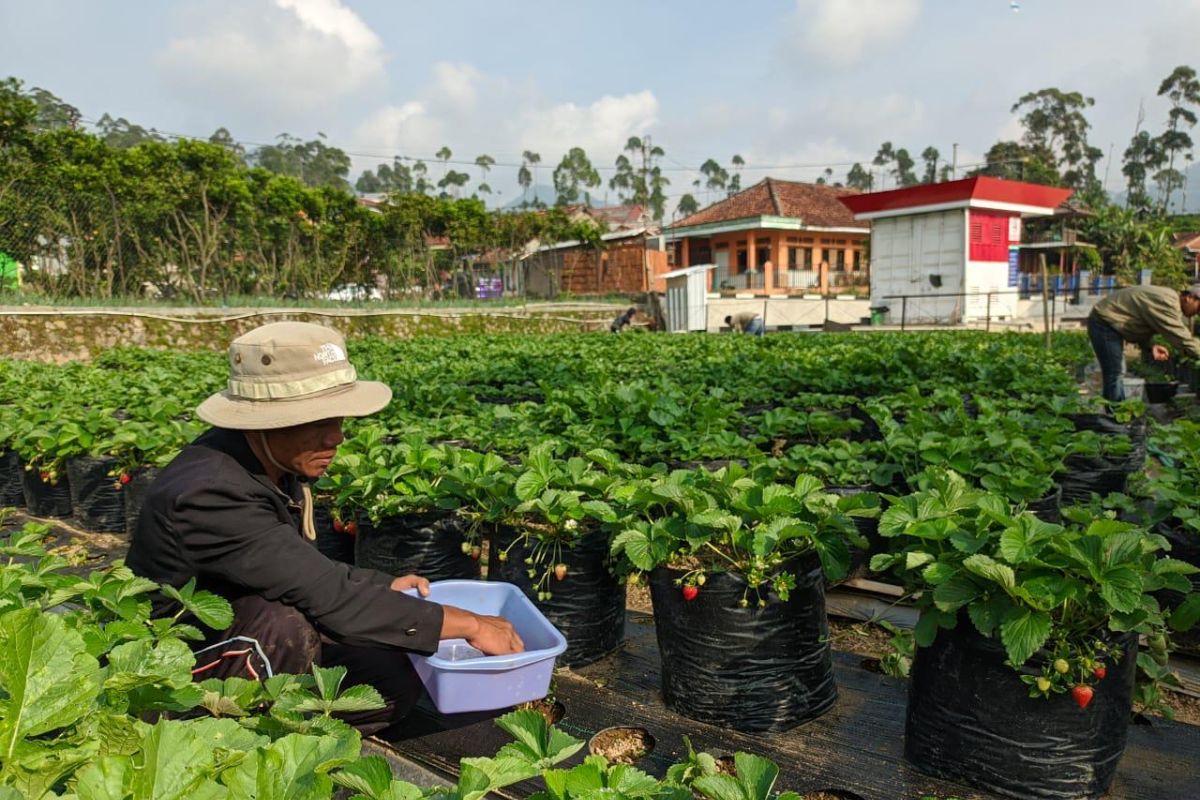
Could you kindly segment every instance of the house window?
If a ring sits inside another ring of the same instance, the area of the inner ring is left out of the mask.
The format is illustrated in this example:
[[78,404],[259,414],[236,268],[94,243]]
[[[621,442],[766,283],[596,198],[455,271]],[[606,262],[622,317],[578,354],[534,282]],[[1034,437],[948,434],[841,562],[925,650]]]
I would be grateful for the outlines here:
[[862,258],[863,252],[860,250],[854,250],[853,252],[853,270],[857,272],[861,270],[862,266]]
[[789,268],[795,270],[813,270],[813,249],[810,247],[789,247]]
[[758,246],[756,250],[756,267],[759,269],[763,269],[766,263],[770,261],[770,246]]
[[748,266],[748,254],[746,249],[739,248],[737,251],[737,259],[736,263],[739,272],[745,271]]
[[845,250],[841,249],[832,249],[826,251],[826,258],[831,270],[842,271],[845,269]]

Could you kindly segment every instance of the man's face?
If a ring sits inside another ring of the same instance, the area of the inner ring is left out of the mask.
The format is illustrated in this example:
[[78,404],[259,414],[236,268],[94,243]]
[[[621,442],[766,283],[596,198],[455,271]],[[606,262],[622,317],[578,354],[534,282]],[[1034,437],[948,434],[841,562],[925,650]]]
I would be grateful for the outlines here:
[[267,431],[266,436],[272,455],[283,465],[297,474],[312,479],[317,478],[325,472],[335,455],[337,446],[344,440],[341,416],[289,428]]
[[1200,310],[1200,298],[1190,293],[1181,294],[1181,309],[1183,314],[1189,318],[1195,316]]

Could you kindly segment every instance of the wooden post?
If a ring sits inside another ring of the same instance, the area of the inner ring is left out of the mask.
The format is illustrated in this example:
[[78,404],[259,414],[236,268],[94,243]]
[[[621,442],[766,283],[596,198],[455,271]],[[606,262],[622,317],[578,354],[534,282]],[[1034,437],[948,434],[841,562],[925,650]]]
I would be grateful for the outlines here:
[[1045,348],[1047,351],[1051,350],[1052,340],[1052,333],[1050,325],[1049,306],[1049,294],[1047,262],[1044,252],[1039,252],[1038,258],[1042,284],[1043,314],[1045,333]]

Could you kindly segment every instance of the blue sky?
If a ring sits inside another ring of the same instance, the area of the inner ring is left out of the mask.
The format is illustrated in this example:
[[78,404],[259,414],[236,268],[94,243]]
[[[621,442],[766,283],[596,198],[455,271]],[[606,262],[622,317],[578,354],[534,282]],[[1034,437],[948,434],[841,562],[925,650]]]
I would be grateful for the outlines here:
[[1106,151],[1115,146],[1108,188],[1120,190],[1120,155],[1134,130],[1140,101],[1145,101],[1146,127],[1157,132],[1165,119],[1166,106],[1155,94],[1159,83],[1175,66],[1195,59],[1194,36],[1200,28],[1200,0],[1022,0],[1017,14],[1006,0],[750,0],[746,2],[623,0],[599,2],[532,0],[91,0],[0,0],[0,72],[52,90],[94,119],[105,112],[165,131],[206,137],[220,125],[244,142],[268,142],[283,131],[309,139],[319,131],[356,156],[356,171],[396,154],[432,159],[442,144],[467,161],[484,152],[500,161],[489,180],[505,202],[517,195],[514,163],[526,148],[543,154],[542,183],[568,146],[582,145],[597,165],[607,169],[629,135],[649,135],[666,150],[673,197],[689,190],[700,162],[743,155],[746,185],[764,176],[812,181],[828,164],[840,179],[854,160],[868,161],[884,139],[917,153],[932,143],[947,159],[958,142],[960,164],[975,163],[993,142],[1019,132],[1009,108],[1024,92],[1055,85],[1094,97],[1092,142]]

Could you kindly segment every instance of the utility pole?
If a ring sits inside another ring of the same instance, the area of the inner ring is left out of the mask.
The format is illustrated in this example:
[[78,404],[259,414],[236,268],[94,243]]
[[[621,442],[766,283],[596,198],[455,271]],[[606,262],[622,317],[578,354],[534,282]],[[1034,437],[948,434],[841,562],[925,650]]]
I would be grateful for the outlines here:
[[952,148],[952,180],[957,180],[957,158],[959,143],[953,143]]

